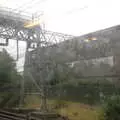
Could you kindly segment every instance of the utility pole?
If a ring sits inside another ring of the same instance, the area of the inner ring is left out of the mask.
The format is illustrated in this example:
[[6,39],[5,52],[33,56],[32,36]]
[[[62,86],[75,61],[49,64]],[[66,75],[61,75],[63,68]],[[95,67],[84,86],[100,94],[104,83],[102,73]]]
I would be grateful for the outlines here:
[[19,108],[21,109],[23,107],[24,99],[24,76],[23,76],[20,82],[20,95]]
[[45,56],[44,49],[45,49],[42,45],[43,43],[41,42],[43,42],[47,42],[46,41],[44,34],[44,32],[42,35],[44,39],[43,40],[43,41],[42,40],[42,38],[40,38],[40,35],[42,31],[41,27],[40,26],[37,30],[37,34],[38,32],[37,37],[38,35],[37,49],[36,48],[37,52],[37,57],[36,62],[38,69],[37,68],[38,72],[38,76],[37,74],[39,80],[41,81],[39,82],[41,86],[41,93],[42,91],[41,96],[41,105],[40,110],[43,112],[47,112],[48,111],[47,109],[47,105],[46,90],[46,77],[44,76],[48,76],[44,74],[47,74],[46,71],[47,66]]

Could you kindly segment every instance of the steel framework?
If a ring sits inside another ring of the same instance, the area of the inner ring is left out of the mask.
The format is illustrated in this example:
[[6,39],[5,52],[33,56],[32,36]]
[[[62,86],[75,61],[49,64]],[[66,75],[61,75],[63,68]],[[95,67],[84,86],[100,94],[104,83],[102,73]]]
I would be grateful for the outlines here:
[[[41,25],[37,24],[31,27],[26,27],[25,24],[31,22],[29,23],[33,22],[34,24],[34,18],[28,14],[20,12],[19,11],[13,12],[15,10],[9,9],[4,8],[0,9],[0,38],[4,40],[4,43],[0,43],[0,45],[4,46],[8,46],[11,39],[16,41],[17,51],[17,61],[19,58],[19,41],[25,41],[27,46],[26,45],[25,64],[24,71],[26,75],[27,71],[27,75],[31,77],[32,82],[33,82],[40,92],[40,94],[42,97],[42,111],[46,111],[47,108],[46,103],[46,83],[45,83],[49,77],[48,75],[55,61],[54,62],[54,57],[52,58],[48,51],[49,51],[52,46],[52,48],[61,47],[61,44],[63,44],[67,43],[64,47],[69,46],[69,48],[75,49],[79,49],[79,53],[75,53],[78,58],[78,54],[80,54],[81,55],[79,60],[88,60],[92,58],[97,58],[109,56],[116,54],[115,49],[117,52],[118,50],[119,49],[116,50],[116,46],[115,42],[119,41],[119,35],[114,29],[114,37],[110,32],[109,35],[111,38],[109,44],[107,43],[102,42],[102,44],[97,41],[96,42],[92,41],[90,46],[90,42],[86,44],[84,40],[81,40],[80,42],[84,42],[79,44],[79,38],[80,37],[75,37],[71,35],[49,31],[46,30],[41,27]],[[24,77],[22,82],[21,80],[21,97],[20,104],[22,104],[24,91]],[[33,68],[37,70],[33,73],[36,74],[36,78],[39,79],[40,81],[41,86],[38,85],[35,80],[35,76],[34,78],[31,73],[33,69]],[[68,42],[64,42],[62,41],[69,40],[70,42],[70,39],[74,41],[76,40],[76,42],[71,42],[72,46],[74,46],[73,48],[69,45],[68,45]],[[88,55],[90,51],[90,49],[86,49],[86,48],[91,47],[91,52],[93,47],[94,50],[89,58]],[[35,58],[33,59],[34,63],[31,64],[31,58],[34,57],[31,53],[35,53]],[[103,36],[107,37],[105,32],[105,36],[104,34],[104,30],[101,36]],[[87,78],[93,77],[97,77],[95,76],[87,76]],[[87,38],[91,37],[91,34],[86,37]],[[84,51],[88,52],[88,54],[84,54]],[[112,76],[106,76],[107,77],[114,77],[113,74]],[[96,33],[96,36],[98,36],[99,33]],[[105,77],[105,76],[96,76],[99,77]],[[107,41],[107,39],[103,40],[101,41]],[[94,54],[94,52],[98,53],[100,54]],[[119,76],[114,75],[116,76],[115,77],[119,77]],[[51,50],[55,50],[57,49],[53,49]],[[105,51],[107,51],[106,55]],[[98,47],[94,47],[97,46],[98,44]],[[67,55],[67,51],[66,54],[64,55]],[[64,52],[64,51],[65,50],[61,51]],[[84,78],[84,76],[81,77]]]
[[[18,11],[14,12],[15,10],[10,9],[6,8],[2,8],[1,10],[0,8],[0,38],[4,40],[5,41],[4,43],[0,43],[1,46],[8,46],[11,39],[12,40],[16,40],[17,52],[17,61],[19,58],[19,41],[25,41],[27,45],[26,48],[26,54],[25,58],[27,58],[27,56],[31,50],[35,50],[37,51],[37,55],[38,57],[36,61],[36,64],[38,64],[38,76],[42,84],[41,89],[39,88],[41,87],[36,85],[40,90],[42,98],[42,110],[45,111],[46,111],[46,99],[45,84],[43,74],[42,76],[44,70],[48,70],[48,60],[42,59],[42,62],[38,61],[42,58],[41,57],[45,58],[43,52],[41,55],[41,49],[46,48],[46,47],[55,45],[65,40],[73,38],[74,36],[69,35],[55,32],[43,30],[39,24],[38,26],[38,24],[31,27],[25,27],[25,23],[29,22],[30,21],[34,22],[34,20],[32,16],[26,15],[23,13]],[[24,77],[23,80],[21,82],[21,94],[20,105],[21,105],[23,101],[24,91]],[[25,72],[30,70],[26,69],[25,68]],[[25,60],[25,64],[29,61]],[[33,82],[35,82],[34,79]]]

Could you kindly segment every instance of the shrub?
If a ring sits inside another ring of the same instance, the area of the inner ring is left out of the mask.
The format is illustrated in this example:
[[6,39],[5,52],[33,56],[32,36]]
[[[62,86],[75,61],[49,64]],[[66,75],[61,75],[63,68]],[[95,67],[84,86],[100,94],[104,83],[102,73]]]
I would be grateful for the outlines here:
[[103,111],[100,117],[100,120],[120,120],[120,96],[111,96],[113,97],[109,98],[103,108]]

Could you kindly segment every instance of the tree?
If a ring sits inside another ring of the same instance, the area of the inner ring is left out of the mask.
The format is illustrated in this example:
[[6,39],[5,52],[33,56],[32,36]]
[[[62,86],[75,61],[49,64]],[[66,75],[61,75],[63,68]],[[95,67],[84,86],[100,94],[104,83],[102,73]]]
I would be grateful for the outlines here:
[[18,95],[20,84],[19,85],[21,77],[18,73],[16,69],[16,65],[14,60],[13,59],[6,51],[7,50],[2,50],[4,51],[0,52],[0,87],[1,91],[0,96],[1,94],[0,99],[0,107],[10,106],[14,104],[12,103],[16,103],[16,100],[18,100],[19,94]]
[[70,67],[68,67],[70,66],[65,63],[58,63],[60,64],[56,64],[55,68],[54,66],[53,68],[52,72],[53,71],[52,73],[54,74],[50,74],[53,76],[51,76],[51,80],[49,82],[50,85],[55,85],[61,83],[59,84],[64,83],[66,83],[71,79],[74,77],[73,69]]
[[107,100],[107,102],[103,108],[102,115],[101,113],[100,120],[120,120],[120,96],[113,96]]

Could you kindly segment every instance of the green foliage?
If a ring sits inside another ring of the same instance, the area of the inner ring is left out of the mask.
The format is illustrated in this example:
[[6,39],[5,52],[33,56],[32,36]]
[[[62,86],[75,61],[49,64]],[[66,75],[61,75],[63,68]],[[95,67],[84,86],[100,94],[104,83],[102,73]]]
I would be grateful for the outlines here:
[[[92,79],[90,83],[90,81],[84,82],[86,81],[78,82],[75,84],[75,82],[71,82],[70,84],[70,82],[65,84],[62,84],[62,88],[61,89],[61,85],[58,85],[51,87],[49,91],[48,92],[48,97],[51,98],[55,98],[55,99],[59,98],[59,97],[64,100],[68,100],[78,102],[85,103],[83,104],[98,105],[102,103],[100,102],[104,102],[104,100],[108,98],[108,97],[113,95],[116,94],[120,93],[120,88],[115,87],[115,85],[111,83],[107,83],[101,82],[102,83],[95,82],[91,82],[93,81]],[[75,79],[74,81],[76,81]],[[59,95],[60,93],[60,96]]]
[[52,85],[56,85],[56,84],[68,82],[73,76],[73,74],[72,70],[68,65],[64,63],[59,63],[61,64],[57,64],[53,69],[52,79],[50,80],[49,84]]
[[[15,61],[11,58],[13,57],[10,57],[8,53],[4,50],[3,52],[0,52],[0,84],[2,87],[5,83],[5,86],[8,82],[8,84],[12,82],[12,83],[15,82],[13,83],[18,82],[17,80],[15,81],[15,80],[18,76],[16,68],[15,69],[16,66]],[[14,78],[14,81],[13,80]]]
[[[14,104],[16,99],[18,100],[19,98],[18,99],[19,93],[18,95],[20,84],[19,85],[21,77],[18,73],[16,69],[16,65],[15,62],[11,56],[4,50],[1,52],[0,53],[0,89],[3,89],[0,92],[0,107],[3,107],[8,106]],[[11,101],[13,102],[10,102]]]
[[120,120],[120,96],[111,96],[113,97],[109,98],[103,108],[103,111],[100,117],[100,120]]

